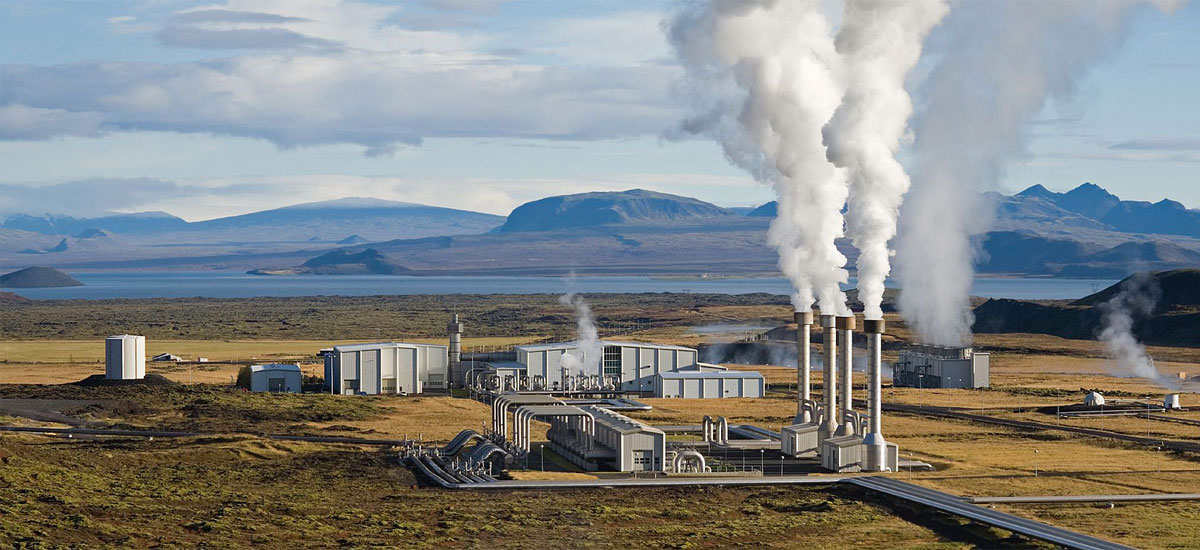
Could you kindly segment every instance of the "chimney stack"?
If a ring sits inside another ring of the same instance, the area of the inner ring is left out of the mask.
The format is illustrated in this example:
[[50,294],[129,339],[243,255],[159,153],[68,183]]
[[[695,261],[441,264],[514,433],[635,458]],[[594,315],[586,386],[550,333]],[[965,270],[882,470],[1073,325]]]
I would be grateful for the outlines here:
[[884,319],[866,319],[864,323],[864,331],[867,337],[867,352],[869,381],[868,390],[869,418],[868,431],[863,440],[865,459],[863,466],[863,471],[878,472],[887,471],[887,444],[881,432],[881,336],[885,329]]
[[834,435],[838,428],[836,364],[837,359],[836,350],[836,332],[835,316],[822,314],[820,320],[823,332],[824,372],[823,376],[824,410],[823,419],[818,431],[819,439],[822,443]]
[[797,327],[797,385],[798,391],[797,414],[794,423],[799,424],[812,422],[811,413],[805,410],[804,403],[811,401],[811,361],[810,352],[811,328],[814,320],[813,311],[796,311],[794,316]]
[[[840,346],[839,371],[841,382],[841,407],[838,411],[839,422],[845,418],[844,412],[852,410],[852,332],[856,327],[856,317],[852,314],[848,316],[840,316],[836,317],[837,338]],[[840,424],[835,435],[840,436],[856,433],[857,427],[849,424]]]
[[451,384],[461,387],[466,385],[465,375],[462,371],[461,356],[461,339],[463,327],[459,320],[457,313],[455,313],[448,324],[447,329],[449,338],[448,357]]

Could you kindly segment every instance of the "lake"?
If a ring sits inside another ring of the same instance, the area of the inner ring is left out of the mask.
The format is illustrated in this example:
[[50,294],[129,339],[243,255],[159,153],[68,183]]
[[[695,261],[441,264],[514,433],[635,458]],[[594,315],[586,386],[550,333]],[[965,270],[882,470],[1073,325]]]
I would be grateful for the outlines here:
[[[354,296],[470,293],[475,294],[503,294],[562,293],[567,290],[567,280],[559,277],[467,276],[393,276],[371,275],[329,276],[258,276],[237,272],[76,272],[71,274],[87,286],[79,287],[32,289],[6,289],[32,299],[86,299],[207,297],[220,298],[273,297],[332,295]],[[587,293],[627,293],[668,292],[733,294],[764,293],[787,295],[791,293],[791,286],[785,278],[705,278],[681,279],[628,276],[605,276],[601,277],[577,277],[572,283],[575,291]],[[975,296],[1022,299],[1071,299],[1083,297],[1118,282],[1114,280],[1026,278],[981,278],[975,279],[972,292]],[[854,288],[854,278],[846,288]]]

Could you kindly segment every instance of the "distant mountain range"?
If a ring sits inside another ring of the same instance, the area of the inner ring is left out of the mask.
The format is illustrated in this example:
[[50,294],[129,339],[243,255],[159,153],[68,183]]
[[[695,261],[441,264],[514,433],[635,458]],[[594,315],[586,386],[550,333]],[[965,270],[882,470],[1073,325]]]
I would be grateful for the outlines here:
[[163,212],[121,214],[92,218],[46,215],[42,216],[22,215],[9,216],[0,227],[52,235],[72,235],[103,230],[116,235],[149,237],[172,244],[259,241],[290,242],[335,242],[353,237],[365,242],[398,238],[417,238],[442,235],[483,233],[504,223],[505,217],[469,211],[378,199],[360,198],[346,198],[336,200],[301,204],[264,211],[197,222],[189,222]]
[[[63,268],[207,270],[240,269],[272,274],[293,273],[321,274],[362,273],[547,275],[574,271],[581,274],[764,275],[777,273],[777,253],[766,242],[766,231],[775,213],[774,202],[752,209],[727,209],[693,198],[637,189],[547,197],[518,206],[508,217],[373,199],[357,198],[306,204],[190,224],[164,214],[79,219],[49,216],[37,223],[32,216],[11,216],[0,231],[0,266],[23,267],[37,253],[37,263]],[[1200,239],[1190,226],[1200,214],[1169,200],[1156,203],[1124,201],[1097,186],[1085,184],[1067,193],[1053,193],[1038,185],[1012,196],[990,193],[984,197],[997,209],[992,231],[978,237],[978,271],[995,274],[1093,277],[1121,277],[1137,270],[1165,270],[1200,265]],[[857,253],[846,239],[838,244],[853,266]],[[167,230],[138,229],[137,220],[173,229]]]

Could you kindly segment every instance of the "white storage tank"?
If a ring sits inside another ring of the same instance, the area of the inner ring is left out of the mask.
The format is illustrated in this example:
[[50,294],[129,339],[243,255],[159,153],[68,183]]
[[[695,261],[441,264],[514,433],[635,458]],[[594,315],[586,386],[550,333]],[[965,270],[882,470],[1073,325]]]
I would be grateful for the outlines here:
[[1177,409],[1181,409],[1179,394],[1167,394],[1164,398],[1164,408],[1168,410]]
[[123,380],[143,379],[145,375],[145,337],[138,335],[119,335],[107,337],[105,353],[106,361],[106,379]]
[[302,375],[300,367],[294,364],[266,364],[264,365],[251,365],[250,390],[254,392],[293,393],[301,393]]

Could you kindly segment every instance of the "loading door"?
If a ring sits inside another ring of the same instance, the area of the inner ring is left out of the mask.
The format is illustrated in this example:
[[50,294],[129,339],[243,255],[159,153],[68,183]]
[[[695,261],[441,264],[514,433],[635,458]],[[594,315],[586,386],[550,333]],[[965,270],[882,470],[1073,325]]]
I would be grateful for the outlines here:
[[277,378],[268,378],[268,392],[286,392],[285,383],[285,378],[279,377]]
[[633,471],[648,471],[653,469],[653,450],[635,450],[633,453]]

